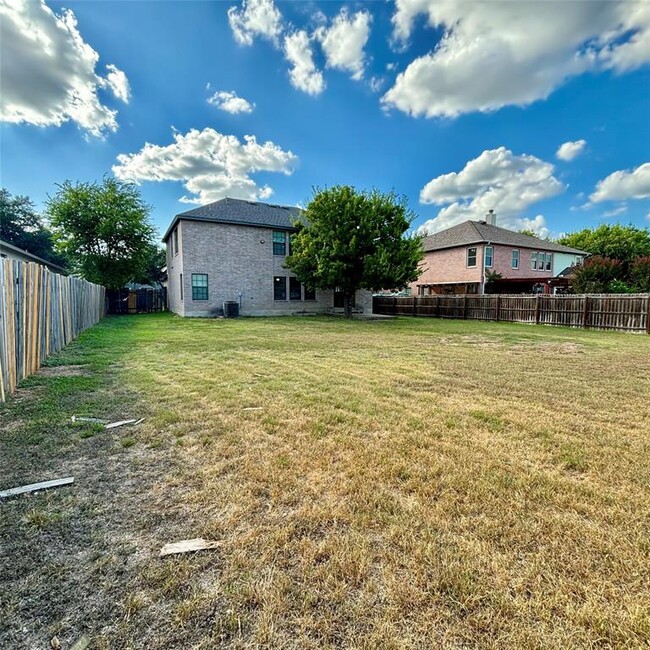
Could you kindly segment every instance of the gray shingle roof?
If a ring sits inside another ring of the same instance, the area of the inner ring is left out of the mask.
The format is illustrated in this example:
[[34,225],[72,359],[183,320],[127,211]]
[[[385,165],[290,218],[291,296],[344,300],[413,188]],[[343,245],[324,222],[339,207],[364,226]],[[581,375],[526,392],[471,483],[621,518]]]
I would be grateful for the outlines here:
[[226,198],[176,215],[163,238],[165,242],[178,221],[182,219],[264,227],[269,227],[290,230],[295,230],[293,222],[302,218],[302,211],[296,207],[277,205],[231,198]]
[[422,242],[425,252],[478,243],[500,244],[517,248],[526,248],[546,251],[576,254],[586,254],[585,252],[553,242],[543,240],[539,238],[523,234],[483,222],[475,221],[466,221],[455,226],[423,238]]

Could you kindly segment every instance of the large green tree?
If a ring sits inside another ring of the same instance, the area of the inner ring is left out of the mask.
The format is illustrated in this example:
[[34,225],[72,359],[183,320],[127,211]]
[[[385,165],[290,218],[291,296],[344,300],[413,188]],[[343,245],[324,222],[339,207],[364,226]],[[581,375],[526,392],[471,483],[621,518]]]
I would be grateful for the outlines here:
[[604,224],[594,229],[586,229],[568,234],[557,241],[561,244],[585,251],[591,254],[614,259],[623,262],[625,272],[633,260],[639,257],[650,255],[650,230],[629,225],[625,226],[618,224]]
[[150,256],[155,231],[149,221],[150,207],[142,200],[137,186],[106,176],[101,183],[72,183],[68,181],[58,186],[58,192],[47,201],[47,209],[55,235],[57,246],[70,260],[75,271],[88,280],[112,289],[119,289],[127,282],[141,275],[145,269]]
[[27,196],[13,195],[4,188],[0,188],[0,239],[6,242],[51,262],[65,266],[66,260],[55,251],[52,233],[45,225],[41,216],[37,211],[32,201]]
[[392,193],[357,191],[351,186],[336,186],[329,189],[317,190],[305,210],[303,220],[297,224],[299,230],[292,238],[291,254],[286,258],[286,264],[306,286],[322,289],[336,289],[343,292],[346,317],[351,317],[354,294],[359,289],[382,289],[402,288],[419,276],[418,266],[423,256],[420,238],[406,235],[415,216],[408,208],[405,200]]

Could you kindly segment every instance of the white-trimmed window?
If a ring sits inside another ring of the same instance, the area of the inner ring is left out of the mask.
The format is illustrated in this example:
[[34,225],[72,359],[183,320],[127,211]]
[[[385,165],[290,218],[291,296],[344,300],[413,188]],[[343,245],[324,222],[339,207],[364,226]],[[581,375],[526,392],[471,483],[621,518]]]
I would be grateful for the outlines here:
[[514,269],[519,269],[520,257],[520,251],[516,249],[514,249],[511,253],[511,268]]
[[173,238],[173,247],[172,245],[174,255],[177,255],[179,251],[178,238],[178,225],[177,228],[174,230],[172,240]]
[[491,268],[493,265],[493,255],[494,251],[492,246],[485,246],[484,251],[484,264],[485,268]]
[[537,266],[538,254],[537,252],[533,252],[531,255],[531,270],[537,270]]
[[471,247],[467,249],[467,262],[466,260],[467,267],[476,267],[477,261],[477,247]]

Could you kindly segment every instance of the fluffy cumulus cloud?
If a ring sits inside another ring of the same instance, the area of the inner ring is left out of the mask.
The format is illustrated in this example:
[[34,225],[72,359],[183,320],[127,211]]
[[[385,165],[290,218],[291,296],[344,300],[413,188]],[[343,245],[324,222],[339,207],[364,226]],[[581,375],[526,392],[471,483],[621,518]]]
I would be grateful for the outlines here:
[[291,82],[294,87],[310,95],[318,95],[325,89],[325,83],[322,74],[315,65],[311,39],[305,30],[299,30],[285,37],[284,44],[284,55],[291,65],[289,73]]
[[370,35],[370,26],[372,18],[368,11],[359,11],[352,16],[344,6],[329,26],[321,26],[315,31],[315,36],[320,42],[325,54],[327,67],[343,70],[350,72],[353,79],[360,80],[363,76],[365,61],[364,49]]
[[180,181],[192,196],[184,196],[180,200],[187,203],[205,204],[228,196],[250,200],[267,199],[274,191],[267,185],[260,187],[250,175],[259,172],[275,172],[291,174],[298,159],[291,151],[285,151],[272,142],[258,143],[254,136],[244,136],[243,142],[234,136],[222,134],[210,127],[201,131],[193,129],[186,133],[174,133],[174,143],[164,146],[146,144],[138,153],[117,155],[118,163],[111,168],[118,178],[133,181]]
[[557,158],[564,161],[571,161],[581,154],[586,146],[586,141],[583,139],[575,141],[569,141],[562,144],[558,149],[556,153]]
[[8,0],[0,4],[0,38],[3,50],[0,59],[0,76],[2,80],[2,91],[0,99],[0,120],[13,123],[28,123],[41,126],[58,126],[71,120],[91,134],[98,136],[117,129],[116,111],[105,106],[97,92],[101,89],[109,89],[116,98],[128,103],[130,92],[127,76],[114,65],[107,65],[105,77],[96,72],[99,54],[84,41],[77,27],[77,22],[73,12],[68,10],[56,15],[43,1]]
[[262,37],[270,40],[276,44],[282,31],[282,17],[273,0],[242,0],[241,7],[231,6],[228,11],[228,20],[236,41],[243,45],[251,45],[256,37]]
[[631,199],[646,199],[650,198],[650,163],[643,163],[635,169],[616,171],[597,183],[595,190],[590,196],[591,203],[596,203],[606,201],[623,201]]
[[553,197],[564,190],[564,186],[553,174],[553,165],[531,155],[516,155],[504,147],[492,150],[486,150],[476,158],[468,162],[461,171],[444,174],[433,179],[421,189],[420,198],[421,203],[443,206],[436,217],[423,224],[419,231],[433,233],[469,219],[481,220],[490,208],[497,212],[498,225],[514,229],[530,229],[545,237],[549,232],[543,216],[538,215],[531,219],[523,215],[531,206],[540,201]]
[[443,30],[443,36],[428,53],[413,60],[383,97],[384,107],[397,109],[413,115],[454,117],[466,112],[495,110],[507,105],[524,105],[545,98],[568,79],[585,72],[610,69],[621,74],[650,62],[650,1],[632,0],[628,2],[521,2],[503,1],[466,3],[455,0],[396,0],[396,10],[393,19],[393,40],[405,50],[417,15],[425,14],[431,27]]
[[254,104],[252,104],[245,99],[240,97],[233,91],[216,91],[207,101],[209,103],[219,109],[232,114],[245,113],[251,113],[254,108]]
[[315,97],[324,91],[326,85],[321,71],[315,63],[314,45],[321,45],[326,67],[349,72],[353,79],[359,80],[363,77],[366,61],[364,49],[368,41],[372,16],[368,11],[359,11],[353,14],[344,6],[329,24],[328,19],[320,9],[311,14],[311,28],[307,29],[294,26],[289,22],[285,23],[281,13],[273,0],[242,0],[241,5],[231,7],[228,11],[228,19],[236,41],[245,45],[252,45],[257,36],[271,40],[275,47],[282,50],[285,58],[290,63],[289,76],[292,86]]

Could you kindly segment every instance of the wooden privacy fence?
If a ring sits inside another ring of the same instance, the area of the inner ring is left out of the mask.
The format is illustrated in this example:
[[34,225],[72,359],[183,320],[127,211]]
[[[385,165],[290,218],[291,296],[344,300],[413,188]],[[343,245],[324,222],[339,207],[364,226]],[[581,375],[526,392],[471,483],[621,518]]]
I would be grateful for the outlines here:
[[0,401],[4,401],[20,381],[36,371],[48,355],[61,349],[86,329],[97,323],[105,313],[105,287],[76,278],[59,275],[38,264],[2,259],[0,263]]
[[492,294],[488,295],[438,295],[419,297],[405,297],[375,296],[373,300],[373,313],[388,315],[415,316],[532,323],[587,328],[650,333],[650,294],[536,295],[510,295]]

